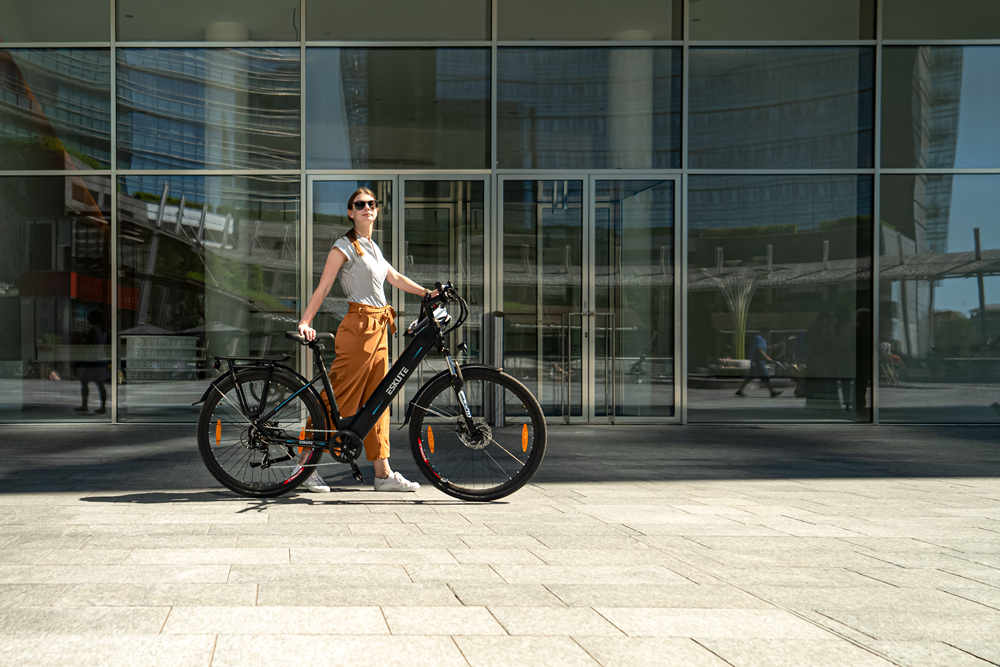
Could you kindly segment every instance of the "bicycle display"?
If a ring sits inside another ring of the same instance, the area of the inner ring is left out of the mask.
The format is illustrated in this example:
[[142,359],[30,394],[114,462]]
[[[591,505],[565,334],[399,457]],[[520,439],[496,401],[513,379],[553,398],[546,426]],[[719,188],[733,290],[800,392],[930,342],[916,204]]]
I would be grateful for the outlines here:
[[[309,381],[284,363],[290,358],[216,357],[216,366],[227,370],[215,379],[198,402],[202,404],[198,427],[198,449],[211,474],[222,484],[243,496],[272,497],[287,493],[307,479],[325,450],[338,462],[349,465],[356,480],[362,477],[356,461],[363,449],[363,440],[424,358],[431,352],[443,353],[448,367],[425,382],[407,405],[404,424],[409,424],[410,448],[419,469],[432,485],[449,495],[469,501],[491,501],[513,493],[531,478],[544,457],[548,432],[540,406],[527,387],[503,371],[482,364],[456,364],[447,345],[447,335],[461,327],[469,316],[468,306],[451,283],[438,284],[438,296],[423,299],[419,316],[404,334],[411,339],[379,385],[354,415],[342,416],[333,397],[322,341],[333,341],[333,334],[321,333],[311,343],[296,332],[286,332],[286,336],[311,348],[316,375]],[[461,312],[456,321],[446,308],[449,303],[457,303]],[[317,383],[330,400],[328,407],[321,398]]]

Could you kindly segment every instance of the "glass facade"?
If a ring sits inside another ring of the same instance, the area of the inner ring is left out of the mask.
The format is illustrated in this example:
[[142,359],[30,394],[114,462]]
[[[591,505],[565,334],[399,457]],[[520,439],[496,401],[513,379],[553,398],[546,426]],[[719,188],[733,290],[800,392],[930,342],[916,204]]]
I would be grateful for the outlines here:
[[0,223],[0,321],[4,322],[0,338],[0,421],[35,421],[110,420],[111,344],[111,184],[109,176],[65,176],[0,176],[0,204],[5,215]]
[[306,57],[307,105],[307,166],[312,169],[388,168],[393,169],[481,169],[489,167],[490,85],[489,51],[485,49],[309,48]]
[[[0,0],[0,240],[0,299],[8,326],[0,365],[0,421],[192,421],[215,355],[297,353],[285,337],[316,281],[332,241],[346,230],[345,197],[359,185],[371,186],[382,200],[377,239],[395,267],[420,281],[455,280],[474,308],[456,343],[468,343],[466,360],[501,365],[535,390],[549,418],[573,423],[787,421],[976,423],[1000,421],[994,260],[1000,145],[996,72],[1000,70],[1000,10],[985,0],[628,0],[612,5],[594,0],[437,0],[427,3],[296,0],[179,0],[168,7],[133,0]],[[334,330],[345,307],[336,285],[315,324]],[[416,304],[393,289],[389,297],[406,324]]]
[[679,48],[628,48],[501,48],[498,66],[498,166],[502,168],[532,169],[583,168],[648,168],[667,169],[680,167],[681,121],[681,56]]
[[0,169],[47,170],[108,168],[110,160],[111,119],[110,106],[110,55],[108,49],[0,49]]
[[692,421],[817,419],[869,421],[871,413],[871,284],[873,183],[871,176],[812,176],[783,174],[763,176],[692,176],[689,182],[688,275],[688,410]]

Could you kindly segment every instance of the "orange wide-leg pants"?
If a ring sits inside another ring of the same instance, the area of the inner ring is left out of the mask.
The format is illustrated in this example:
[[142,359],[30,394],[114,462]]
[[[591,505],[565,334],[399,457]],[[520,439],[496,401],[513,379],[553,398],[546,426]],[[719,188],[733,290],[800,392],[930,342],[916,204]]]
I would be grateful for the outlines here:
[[[390,306],[379,308],[351,302],[348,313],[338,327],[334,342],[336,356],[328,373],[339,410],[342,416],[353,416],[365,401],[369,398],[388,372],[388,332],[395,333],[395,310]],[[366,456],[369,461],[389,458],[389,411],[385,410],[364,440]],[[326,392],[320,396],[329,408]]]

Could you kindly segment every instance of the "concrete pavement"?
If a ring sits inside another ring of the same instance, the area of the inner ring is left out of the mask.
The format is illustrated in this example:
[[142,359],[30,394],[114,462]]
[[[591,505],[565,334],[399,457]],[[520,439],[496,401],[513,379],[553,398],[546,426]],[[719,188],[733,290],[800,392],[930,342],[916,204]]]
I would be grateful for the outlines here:
[[[267,501],[242,499],[219,488],[200,463],[190,427],[130,426],[0,427],[0,664],[384,664],[983,665],[1000,662],[1000,434],[996,427],[782,426],[756,427],[552,427],[550,453],[533,483],[500,503],[460,503],[426,486],[414,495],[375,494],[336,466],[325,473],[337,488],[330,494],[298,494]],[[395,431],[393,464],[415,476],[402,432]]]

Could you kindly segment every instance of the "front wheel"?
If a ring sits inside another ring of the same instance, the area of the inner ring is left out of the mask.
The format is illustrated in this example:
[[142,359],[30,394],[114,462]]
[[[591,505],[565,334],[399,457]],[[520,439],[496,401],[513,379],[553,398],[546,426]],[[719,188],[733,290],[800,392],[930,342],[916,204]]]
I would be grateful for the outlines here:
[[513,493],[528,481],[541,463],[546,448],[547,430],[540,406],[527,387],[511,376],[494,369],[474,367],[463,369],[465,399],[472,416],[472,428],[468,423],[450,375],[442,375],[421,391],[412,408],[410,431],[411,448],[418,467],[433,485],[451,496],[470,501],[491,501]]

